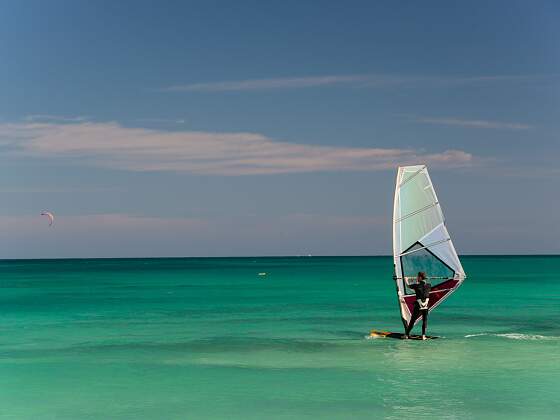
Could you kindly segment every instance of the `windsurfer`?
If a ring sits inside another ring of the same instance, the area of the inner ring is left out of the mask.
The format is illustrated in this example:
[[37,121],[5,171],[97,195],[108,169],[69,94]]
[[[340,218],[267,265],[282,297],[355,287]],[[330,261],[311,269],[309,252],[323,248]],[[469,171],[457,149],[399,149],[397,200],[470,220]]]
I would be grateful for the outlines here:
[[422,318],[422,339],[426,340],[426,332],[428,317],[429,294],[431,290],[431,284],[426,282],[426,274],[423,272],[419,272],[417,276],[417,282],[414,284],[408,284],[408,280],[407,283],[408,287],[414,290],[416,295],[416,299],[413,312],[405,333],[405,337],[408,338],[411,331],[416,321],[421,314]]

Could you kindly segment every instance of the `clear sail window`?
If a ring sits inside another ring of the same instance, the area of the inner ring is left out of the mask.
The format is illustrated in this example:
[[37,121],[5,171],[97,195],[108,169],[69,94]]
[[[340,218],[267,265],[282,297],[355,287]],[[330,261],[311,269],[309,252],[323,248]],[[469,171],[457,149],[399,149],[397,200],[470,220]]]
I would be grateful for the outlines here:
[[[427,276],[430,283],[435,284],[439,283],[448,278],[453,278],[455,272],[441,260],[432,253],[419,242],[418,242],[406,251],[405,255],[401,256],[401,260],[403,276],[408,277],[416,277],[419,271],[425,272]],[[415,292],[406,286],[406,294],[411,294]],[[434,277],[439,279],[430,282],[429,277]]]

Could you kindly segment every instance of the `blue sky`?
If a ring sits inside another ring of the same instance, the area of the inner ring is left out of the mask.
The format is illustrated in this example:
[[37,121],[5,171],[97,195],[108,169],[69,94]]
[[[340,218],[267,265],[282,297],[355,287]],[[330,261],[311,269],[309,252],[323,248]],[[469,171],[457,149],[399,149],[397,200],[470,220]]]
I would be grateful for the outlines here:
[[[391,211],[396,165],[424,162],[428,164],[456,246],[461,253],[560,253],[559,144],[560,76],[560,6],[554,1],[422,2],[215,2],[7,1],[0,6],[0,203],[0,258],[148,256],[315,255],[370,255],[391,253]],[[58,216],[51,230],[38,214],[47,208]]]

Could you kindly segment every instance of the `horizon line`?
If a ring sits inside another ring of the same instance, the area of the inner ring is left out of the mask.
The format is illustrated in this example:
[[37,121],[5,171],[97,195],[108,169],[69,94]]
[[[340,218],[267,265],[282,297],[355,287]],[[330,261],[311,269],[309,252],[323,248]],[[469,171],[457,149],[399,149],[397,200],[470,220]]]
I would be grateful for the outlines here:
[[[0,262],[19,261],[48,261],[71,260],[119,260],[162,259],[220,259],[231,258],[244,259],[257,258],[261,259],[268,258],[379,258],[394,257],[390,254],[384,254],[368,255],[364,254],[348,255],[324,255],[326,254],[314,255],[312,254],[306,255],[284,254],[286,255],[271,255],[249,256],[160,256],[144,257],[140,256],[130,257],[65,257],[27,258],[23,257],[9,258],[0,258]],[[529,254],[514,253],[508,254],[480,254],[467,253],[463,254],[459,254],[459,257],[560,257],[560,253],[555,253],[545,254],[541,253]]]

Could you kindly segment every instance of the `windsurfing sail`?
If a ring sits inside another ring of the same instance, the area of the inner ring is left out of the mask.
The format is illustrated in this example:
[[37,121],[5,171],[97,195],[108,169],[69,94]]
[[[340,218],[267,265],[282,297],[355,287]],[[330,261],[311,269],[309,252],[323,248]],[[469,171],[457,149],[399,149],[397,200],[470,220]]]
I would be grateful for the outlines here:
[[43,211],[42,213],[41,211],[41,216],[46,216],[48,218],[49,222],[49,226],[52,226],[54,221],[54,216],[52,212],[47,211]]
[[393,248],[395,280],[402,321],[406,329],[410,320],[416,298],[413,290],[408,287],[407,280],[412,283],[420,270],[425,272],[429,281],[432,285],[429,302],[429,312],[435,308],[461,285],[466,276],[444,222],[444,216],[426,167],[426,165],[398,167],[394,200],[393,223]]

